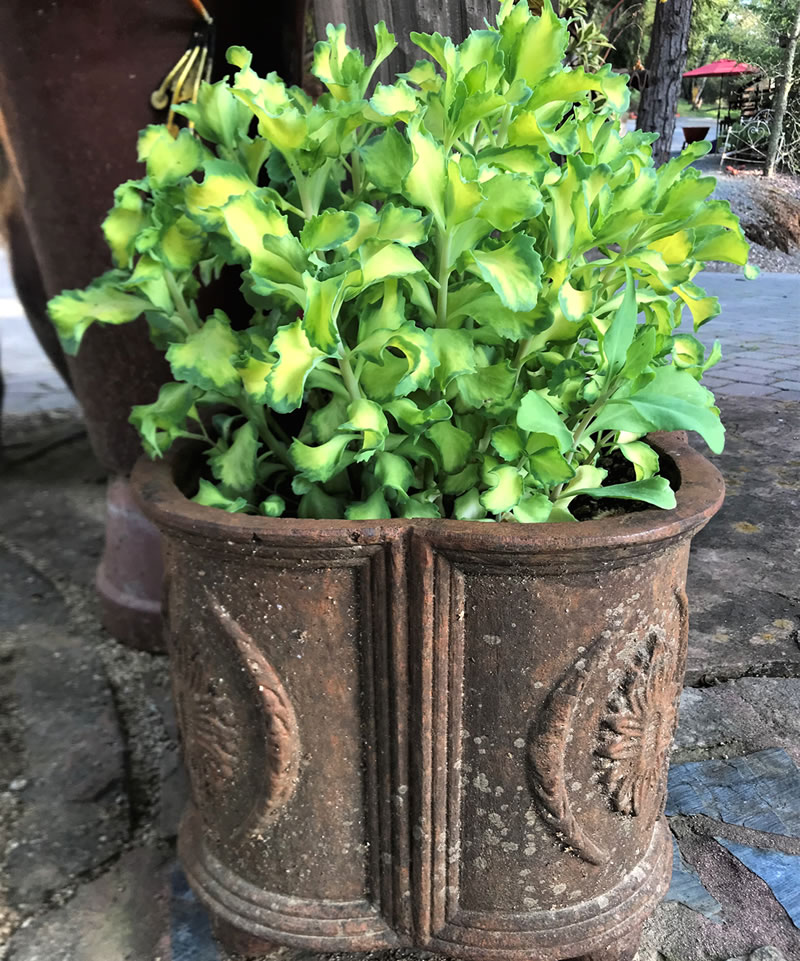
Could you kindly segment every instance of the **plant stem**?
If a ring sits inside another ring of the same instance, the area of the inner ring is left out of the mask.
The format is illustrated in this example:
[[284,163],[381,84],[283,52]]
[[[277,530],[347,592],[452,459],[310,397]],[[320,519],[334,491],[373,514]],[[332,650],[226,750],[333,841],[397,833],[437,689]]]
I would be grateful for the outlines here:
[[361,158],[356,150],[351,155],[352,164],[351,169],[353,189],[354,195],[360,195],[363,185],[363,166]]
[[279,437],[282,442],[287,445],[290,445],[292,441],[289,436],[268,410],[265,409],[265,417],[267,424],[272,432]]
[[[603,396],[597,400],[587,412],[573,435],[574,441],[574,448],[566,458],[567,463],[571,464],[577,451],[578,443],[601,406],[606,402],[608,396]],[[598,452],[604,444],[602,433],[590,455],[582,461],[581,466],[591,463]],[[550,494],[550,499],[554,502],[559,498],[567,482],[563,482],[554,487]]]
[[284,154],[286,162],[295,180],[300,198],[304,215],[307,220],[314,216],[313,204],[309,195],[308,186],[308,178],[303,175],[298,166],[295,160]]
[[167,269],[164,274],[166,283],[177,313],[182,320],[188,334],[196,333],[199,329],[186,303],[179,287],[172,272]]
[[527,354],[534,339],[534,335],[521,341],[520,342],[512,365],[517,371],[517,378],[521,369],[522,363]]
[[241,398],[237,404],[244,415],[256,425],[261,438],[269,448],[287,468],[294,471],[294,465],[289,457],[287,447],[273,433],[268,425],[265,411],[263,407],[252,403],[246,398]]
[[589,455],[584,459],[583,464],[591,464],[599,452],[609,441],[609,434],[601,432],[595,445],[595,446]]
[[598,412],[607,401],[609,394],[604,393],[592,404],[579,423],[576,429],[573,433],[573,448],[566,457],[567,463],[571,464],[577,452],[579,442]]
[[361,399],[361,394],[359,386],[350,364],[349,358],[346,354],[342,354],[338,359],[343,381],[352,400],[355,401]]
[[439,262],[437,279],[439,286],[437,297],[437,317],[436,326],[442,328],[446,326],[447,317],[448,284],[451,271],[450,263],[451,255],[451,237],[450,233],[439,228]]
[[507,144],[509,128],[513,109],[512,105],[508,104],[504,109],[497,137],[497,146],[502,147]]

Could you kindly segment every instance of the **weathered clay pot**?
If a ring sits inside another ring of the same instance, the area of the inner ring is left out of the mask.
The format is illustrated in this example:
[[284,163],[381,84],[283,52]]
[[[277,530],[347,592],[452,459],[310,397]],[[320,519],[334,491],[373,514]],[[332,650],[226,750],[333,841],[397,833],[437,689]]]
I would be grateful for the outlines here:
[[96,573],[96,581],[102,622],[110,633],[130,646],[153,652],[163,652],[165,648],[161,604],[163,569],[161,561],[159,532],[142,512],[134,498],[128,478],[118,476],[110,478],[108,486],[104,552]]
[[[39,5],[22,0],[0,2],[0,130],[17,186],[18,202],[9,231],[11,261],[22,301],[35,330],[59,370],[66,372],[80,402],[95,455],[115,477],[109,489],[106,548],[97,578],[104,624],[120,641],[135,646],[159,647],[160,633],[153,612],[160,608],[159,543],[123,488],[142,445],[128,419],[132,405],[151,402],[171,375],[162,355],[152,346],[144,319],[122,327],[94,326],[87,332],[77,357],[63,358],[46,314],[46,299],[65,288],[81,287],[112,265],[100,225],[112,203],[114,187],[143,173],[135,158],[138,130],[165,117],[150,106],[150,95],[184,49],[198,15],[188,0],[138,0],[121,8],[117,0]],[[305,0],[288,0],[282,4],[210,3],[217,30],[217,77],[229,72],[223,53],[227,46],[250,38],[260,71],[276,69],[289,79],[300,80]],[[148,584],[155,588],[148,598],[140,592]]]
[[685,581],[690,541],[721,505],[724,485],[716,469],[678,437],[658,436],[667,473],[680,483],[675,511],[650,510],[579,524],[505,525],[442,521],[321,522],[232,516],[193,504],[183,496],[167,465],[140,462],[133,477],[137,495],[164,537],[169,629],[174,689],[193,797],[180,831],[180,853],[190,881],[234,949],[255,954],[270,942],[328,952],[404,945],[477,961],[633,958],[643,922],[667,888],[673,854],[663,812],[667,761],[683,677],[688,627]]

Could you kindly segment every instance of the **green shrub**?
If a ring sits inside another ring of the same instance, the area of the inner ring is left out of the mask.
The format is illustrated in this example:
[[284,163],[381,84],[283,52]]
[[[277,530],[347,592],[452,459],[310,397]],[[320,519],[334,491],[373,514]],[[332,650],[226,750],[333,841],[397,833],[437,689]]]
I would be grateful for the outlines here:
[[[445,517],[522,521],[571,520],[570,504],[577,494],[631,499],[671,508],[675,498],[644,435],[655,429],[696,429],[716,452],[724,444],[719,412],[699,378],[718,358],[690,335],[673,335],[687,306],[697,328],[718,313],[718,303],[692,282],[706,259],[746,264],[748,247],[728,204],[708,200],[716,182],[690,166],[709,146],[695,145],[658,170],[651,159],[652,134],[618,132],[629,98],[625,76],[563,66],[568,30],[547,2],[540,16],[504,0],[495,27],[474,31],[459,45],[439,35],[411,34],[425,57],[393,84],[370,87],[374,71],[396,46],[383,23],[376,25],[377,55],[371,65],[346,44],[344,27],[328,27],[328,40],[316,45],[313,72],[328,89],[317,103],[273,74],[260,79],[241,46],[227,52],[236,76],[201,88],[197,103],[179,108],[192,125],[173,140],[164,127],[148,126],[138,141],[146,176],[120,185],[103,228],[117,266],[85,289],[54,297],[49,309],[65,345],[74,351],[90,323],[124,324],[143,314],[174,375],[155,403],[134,408],[132,419],[150,456],[159,457],[180,437],[196,437],[205,445],[208,471],[194,500],[228,510],[322,518]],[[232,321],[222,310],[200,316],[199,290],[231,265],[240,272],[241,302]],[[605,467],[614,451],[630,462],[630,480],[615,484]]]

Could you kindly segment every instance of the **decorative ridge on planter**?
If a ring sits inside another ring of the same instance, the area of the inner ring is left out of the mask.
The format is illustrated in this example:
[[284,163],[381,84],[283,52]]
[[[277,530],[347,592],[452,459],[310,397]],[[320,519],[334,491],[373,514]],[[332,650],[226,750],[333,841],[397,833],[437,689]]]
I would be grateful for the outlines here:
[[675,510],[646,510],[611,519],[562,524],[503,524],[437,520],[309,521],[230,515],[189,502],[172,478],[172,464],[139,462],[133,480],[143,508],[162,531],[167,582],[165,593],[173,685],[193,796],[180,831],[179,850],[188,876],[231,950],[259,955],[274,943],[327,952],[406,946],[476,961],[632,961],[642,924],[667,887],[673,858],[663,814],[669,744],[675,727],[689,634],[685,582],[691,538],[717,510],[724,494],[720,473],[678,435],[660,435],[653,440],[679,484]]

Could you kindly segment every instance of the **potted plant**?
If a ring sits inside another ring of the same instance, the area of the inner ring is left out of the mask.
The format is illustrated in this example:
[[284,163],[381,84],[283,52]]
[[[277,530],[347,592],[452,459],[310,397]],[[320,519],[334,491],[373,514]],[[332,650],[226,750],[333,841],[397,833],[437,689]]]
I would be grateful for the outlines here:
[[[705,259],[746,263],[747,244],[727,204],[707,200],[715,183],[690,166],[708,147],[698,144],[657,170],[644,132],[619,136],[619,117],[629,102],[624,76],[563,67],[567,28],[546,2],[540,16],[504,0],[495,26],[473,32],[459,45],[437,34],[411,36],[426,58],[391,85],[369,86],[372,75],[396,44],[382,23],[375,28],[377,55],[369,65],[333,26],[315,51],[314,72],[328,90],[316,103],[272,74],[260,79],[242,47],[228,51],[236,76],[202,88],[197,104],[179,108],[193,125],[174,140],[160,127],[147,127],[138,143],[147,176],[119,187],[106,230],[119,267],[86,288],[53,299],[50,314],[72,349],[91,323],[126,323],[143,313],[174,374],[155,403],[132,410],[148,455],[134,475],[139,498],[164,535],[171,664],[193,800],[181,827],[180,852],[189,877],[230,945],[254,953],[271,941],[329,952],[405,944],[472,959],[632,958],[642,923],[668,884],[672,853],[663,817],[665,774],[687,644],[686,568],[690,539],[720,507],[724,487],[716,470],[672,431],[696,430],[716,452],[724,441],[718,410],[699,378],[720,356],[676,329],[687,307],[697,328],[719,311],[693,280]],[[237,316],[198,313],[197,290],[222,270],[240,272],[242,301]]]

